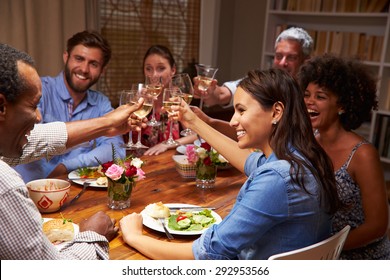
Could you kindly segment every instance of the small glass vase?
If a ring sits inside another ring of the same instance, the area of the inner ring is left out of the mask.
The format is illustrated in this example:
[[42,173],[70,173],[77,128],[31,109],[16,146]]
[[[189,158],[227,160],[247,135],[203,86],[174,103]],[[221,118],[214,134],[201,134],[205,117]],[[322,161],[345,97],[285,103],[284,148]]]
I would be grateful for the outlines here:
[[212,164],[213,165],[206,165],[202,163],[198,163],[196,166],[196,186],[203,189],[214,188],[215,186],[215,182],[217,174],[217,166]]
[[118,183],[111,180],[108,180],[108,204],[107,204],[109,208],[118,210],[119,209],[123,209],[128,208],[130,207],[132,190],[135,185],[135,182]]

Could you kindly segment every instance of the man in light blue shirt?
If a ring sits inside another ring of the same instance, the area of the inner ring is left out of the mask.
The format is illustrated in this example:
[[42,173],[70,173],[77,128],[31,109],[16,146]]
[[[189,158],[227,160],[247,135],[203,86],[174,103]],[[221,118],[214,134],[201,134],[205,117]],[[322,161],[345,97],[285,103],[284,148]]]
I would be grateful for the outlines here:
[[[97,32],[84,31],[75,34],[68,40],[67,49],[63,54],[63,58],[65,66],[63,71],[56,77],[42,77],[42,98],[38,106],[40,112],[42,116],[42,122],[47,123],[57,121],[69,122],[70,121],[81,120],[99,117],[113,110],[109,98],[100,92],[90,89],[99,79],[111,57],[111,49],[107,41]],[[101,137],[72,149],[68,153],[54,157],[50,160],[43,159],[29,164],[19,165],[15,168],[22,176],[25,182],[37,179],[59,176],[81,167],[94,166],[98,164],[96,158],[103,162],[112,160],[112,143],[114,144],[119,157],[125,157],[125,151],[122,147],[124,143],[121,136],[114,137]]]

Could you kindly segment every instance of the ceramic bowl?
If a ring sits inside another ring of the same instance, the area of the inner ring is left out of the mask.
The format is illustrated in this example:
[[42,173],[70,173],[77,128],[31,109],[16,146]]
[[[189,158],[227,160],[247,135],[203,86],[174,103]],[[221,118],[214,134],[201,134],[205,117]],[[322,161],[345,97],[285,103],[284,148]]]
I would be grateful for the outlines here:
[[41,213],[49,213],[58,211],[67,199],[69,195],[71,183],[67,181],[60,179],[40,179],[38,180],[31,181],[26,184],[28,189],[30,197],[34,202],[37,207]]

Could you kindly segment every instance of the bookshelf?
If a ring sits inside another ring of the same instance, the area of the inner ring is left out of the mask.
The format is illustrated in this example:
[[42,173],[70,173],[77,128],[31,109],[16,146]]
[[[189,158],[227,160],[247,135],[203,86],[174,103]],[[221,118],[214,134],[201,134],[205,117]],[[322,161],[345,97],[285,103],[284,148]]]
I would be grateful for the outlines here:
[[[389,118],[389,133],[390,131],[390,16],[389,6],[390,0],[267,0],[267,10],[265,14],[265,27],[261,65],[264,70],[272,66],[275,39],[280,32],[291,26],[298,26],[307,30],[314,40],[314,55],[329,52],[349,57],[357,56],[368,65],[370,70],[378,76],[378,96],[379,112],[372,117],[370,121],[364,124],[356,132],[372,142],[379,149],[378,134],[386,133],[387,129],[383,132],[377,121]],[[381,157],[383,162],[390,163],[390,143]]]

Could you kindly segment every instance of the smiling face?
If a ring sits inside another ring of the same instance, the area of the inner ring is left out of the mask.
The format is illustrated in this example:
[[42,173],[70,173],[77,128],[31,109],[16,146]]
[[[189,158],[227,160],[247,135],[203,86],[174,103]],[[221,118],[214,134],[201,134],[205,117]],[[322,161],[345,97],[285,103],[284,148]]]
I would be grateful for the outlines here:
[[150,55],[146,57],[144,64],[144,75],[147,76],[155,76],[162,77],[164,87],[168,87],[170,81],[172,77],[176,72],[176,68],[171,66],[168,60],[162,56],[158,54],[150,54]]
[[29,135],[35,124],[41,120],[41,116],[37,108],[37,105],[41,97],[41,82],[36,70],[32,67],[22,62],[18,62],[18,69],[20,74],[29,86],[29,90],[18,96],[17,101],[11,103],[6,101],[4,95],[0,94],[0,104],[2,104],[2,109],[0,113],[0,134],[2,135],[0,141],[0,155],[8,157],[21,157],[23,150],[23,146],[27,143],[27,139],[26,135]]
[[235,111],[229,125],[236,129],[237,133],[238,146],[242,149],[250,148],[261,149],[267,156],[270,150],[269,139],[273,128],[272,122],[274,119],[274,111],[271,109],[265,111],[257,100],[240,87],[239,86],[234,96],[234,105]]
[[65,65],[65,81],[68,89],[71,93],[84,93],[93,85],[98,81],[103,71],[103,54],[101,49],[97,48],[90,47],[86,47],[82,45],[76,45],[72,50],[70,54],[64,51],[63,58]]
[[276,68],[282,69],[288,72],[294,76],[296,76],[299,70],[299,67],[303,64],[305,60],[300,43],[295,40],[282,40],[276,44],[273,66]]
[[328,129],[330,126],[339,121],[339,113],[343,109],[337,104],[338,97],[333,93],[324,88],[319,87],[318,85],[313,83],[309,83],[305,91],[304,98],[306,106],[308,110],[313,128],[317,129],[322,130]]

